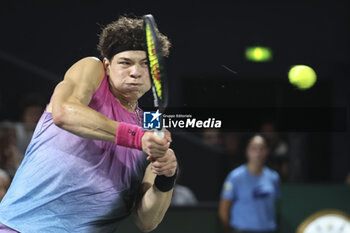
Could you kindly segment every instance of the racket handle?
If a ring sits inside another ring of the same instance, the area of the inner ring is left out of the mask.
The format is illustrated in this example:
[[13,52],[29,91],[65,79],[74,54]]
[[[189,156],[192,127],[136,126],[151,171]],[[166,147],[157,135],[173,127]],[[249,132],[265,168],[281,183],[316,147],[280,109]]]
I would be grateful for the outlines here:
[[164,131],[162,130],[156,130],[155,129],[154,134],[159,137],[164,138]]

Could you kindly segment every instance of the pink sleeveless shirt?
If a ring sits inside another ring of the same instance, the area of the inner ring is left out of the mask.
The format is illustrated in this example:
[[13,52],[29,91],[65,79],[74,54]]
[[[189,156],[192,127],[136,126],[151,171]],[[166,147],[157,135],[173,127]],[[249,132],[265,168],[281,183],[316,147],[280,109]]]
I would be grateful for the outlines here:
[[[23,161],[15,176],[11,186],[0,205],[0,223],[21,232],[114,232],[121,220],[130,214],[135,204],[137,194],[147,166],[146,154],[138,150],[119,146],[111,142],[87,139],[75,135],[56,126],[53,122],[51,113],[44,112],[37,126]],[[111,93],[107,76],[105,76],[100,86],[93,96],[89,107],[103,114],[112,120],[134,124],[141,126],[142,112],[138,107],[134,112],[129,112],[123,108]]]

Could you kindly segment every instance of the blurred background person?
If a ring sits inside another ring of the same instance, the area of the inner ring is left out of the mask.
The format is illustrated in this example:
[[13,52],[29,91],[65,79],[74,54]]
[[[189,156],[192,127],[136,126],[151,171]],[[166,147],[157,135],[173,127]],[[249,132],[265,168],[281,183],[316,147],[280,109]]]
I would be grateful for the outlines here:
[[244,162],[244,156],[242,156],[241,145],[241,137],[239,133],[231,132],[224,132],[222,135],[222,144],[224,149],[227,156],[226,166],[228,170],[226,171],[228,172],[235,168]]
[[35,129],[36,125],[40,118],[44,110],[45,105],[44,102],[44,98],[40,94],[36,93],[28,93],[23,96],[19,104],[20,114],[20,121],[15,123],[14,126],[16,133],[16,144],[19,151],[21,160],[22,160],[26,150],[30,142]]
[[7,172],[1,169],[0,170],[0,203],[2,199],[6,193],[10,185],[10,177]]
[[0,123],[0,169],[2,169],[8,172],[11,178],[13,177],[20,163],[20,159],[19,152],[16,146],[16,133],[13,127],[13,124],[9,122],[2,122],[4,123]]
[[216,147],[221,147],[222,145],[222,140],[220,130],[215,128],[207,128],[205,129],[204,129],[201,136],[202,136],[202,139],[205,144],[208,145]]
[[234,233],[243,232],[247,233],[254,232],[275,232],[277,228],[274,205],[276,200],[280,195],[280,183],[278,173],[270,169],[264,165],[268,154],[268,148],[267,143],[263,136],[259,135],[255,135],[249,139],[246,149],[246,153],[247,163],[233,170],[227,177],[223,186],[218,214],[222,224],[226,233]]
[[261,134],[267,139],[267,143],[269,147],[269,159],[268,164],[270,167],[278,172],[280,176],[282,181],[288,181],[289,175],[289,164],[288,149],[288,145],[286,141],[282,139],[280,134],[278,133],[276,125],[272,122],[266,121],[268,122],[264,122],[261,126]]
[[174,190],[171,202],[171,206],[194,206],[198,204],[198,201],[195,195],[190,188],[187,187],[183,185],[177,184],[174,186]]

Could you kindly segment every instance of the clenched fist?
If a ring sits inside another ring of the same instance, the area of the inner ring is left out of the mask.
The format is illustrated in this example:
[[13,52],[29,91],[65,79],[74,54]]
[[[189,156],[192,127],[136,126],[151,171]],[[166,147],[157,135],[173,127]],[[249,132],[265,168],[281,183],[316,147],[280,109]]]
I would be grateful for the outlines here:
[[161,157],[165,156],[166,153],[169,148],[171,140],[171,135],[169,131],[165,130],[164,131],[164,138],[155,135],[153,131],[146,131],[142,138],[142,150],[149,155],[147,159],[150,160],[155,160]]
[[176,171],[177,167],[177,160],[174,152],[172,149],[168,149],[164,156],[152,161],[151,168],[152,172],[155,174],[160,175],[164,175],[170,177],[174,175]]

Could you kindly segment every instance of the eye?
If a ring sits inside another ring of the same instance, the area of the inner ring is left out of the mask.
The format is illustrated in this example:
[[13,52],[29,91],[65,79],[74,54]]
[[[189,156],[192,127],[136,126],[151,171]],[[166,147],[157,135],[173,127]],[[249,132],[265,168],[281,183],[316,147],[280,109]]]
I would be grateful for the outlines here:
[[126,65],[130,65],[130,62],[125,61],[121,61],[120,63],[119,61],[119,64]]

